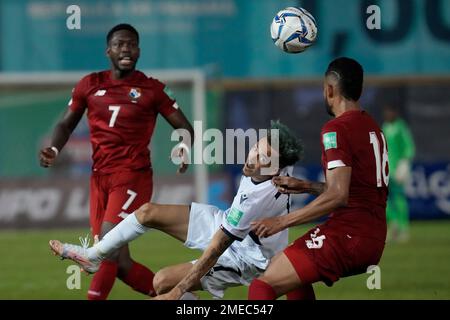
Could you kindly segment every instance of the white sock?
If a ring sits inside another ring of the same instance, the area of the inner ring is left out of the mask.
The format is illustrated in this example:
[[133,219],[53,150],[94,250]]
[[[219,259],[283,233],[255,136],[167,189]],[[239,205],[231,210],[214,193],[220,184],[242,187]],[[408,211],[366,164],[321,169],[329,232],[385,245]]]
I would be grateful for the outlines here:
[[92,260],[103,259],[116,250],[140,236],[150,229],[147,227],[139,223],[134,213],[133,213],[128,216],[111,230],[96,244],[92,247],[87,250],[88,258]]

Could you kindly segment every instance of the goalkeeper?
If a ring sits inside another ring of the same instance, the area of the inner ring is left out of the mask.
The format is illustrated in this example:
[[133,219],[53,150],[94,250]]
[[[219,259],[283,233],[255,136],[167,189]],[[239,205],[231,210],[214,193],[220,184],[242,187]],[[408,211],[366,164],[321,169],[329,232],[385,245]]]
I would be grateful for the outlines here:
[[409,239],[409,209],[404,189],[407,182],[409,181],[411,172],[411,162],[415,153],[415,145],[410,131],[407,124],[400,116],[398,108],[387,104],[384,108],[384,122],[382,128],[387,141],[389,157],[390,178],[389,185],[389,195],[387,205],[388,240],[394,241],[405,242]]

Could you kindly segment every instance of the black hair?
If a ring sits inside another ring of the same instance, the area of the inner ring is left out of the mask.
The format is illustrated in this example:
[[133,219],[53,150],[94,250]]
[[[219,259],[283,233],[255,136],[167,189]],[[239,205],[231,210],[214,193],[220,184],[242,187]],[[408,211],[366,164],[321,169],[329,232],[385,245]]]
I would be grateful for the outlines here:
[[286,125],[282,124],[279,120],[275,121],[271,120],[271,125],[268,131],[268,140],[270,145],[272,138],[271,129],[275,129],[278,130],[279,142],[279,150],[277,150],[279,154],[279,167],[283,168],[294,164],[301,159],[303,152],[303,145],[301,141]]
[[139,34],[137,30],[132,26],[130,24],[122,23],[113,27],[108,33],[106,37],[107,44],[109,44],[110,41],[113,36],[114,33],[121,30],[127,30],[135,34],[138,42],[139,44]]
[[356,60],[349,58],[345,57],[341,57],[332,61],[329,65],[325,74],[326,76],[333,75],[337,79],[340,92],[346,99],[354,101],[358,101],[362,93],[363,83],[363,76],[364,72],[362,67]]

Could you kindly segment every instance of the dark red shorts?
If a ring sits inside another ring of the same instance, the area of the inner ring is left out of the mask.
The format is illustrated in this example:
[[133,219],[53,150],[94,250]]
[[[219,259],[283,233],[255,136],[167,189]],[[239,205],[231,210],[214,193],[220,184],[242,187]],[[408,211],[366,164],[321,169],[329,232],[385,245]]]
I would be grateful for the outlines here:
[[294,267],[302,283],[307,284],[311,284],[322,280],[326,285],[330,286],[342,277],[344,277],[367,272],[367,268],[372,265],[377,265],[382,255],[384,248],[384,241],[371,238],[353,235],[341,230],[325,225],[320,225],[308,231],[308,232],[286,248],[284,252]]
[[141,171],[127,171],[104,175],[93,173],[90,182],[90,222],[92,235],[100,235],[102,223],[105,221],[117,224],[129,214],[132,213],[144,204],[151,200],[153,184],[152,181],[152,170],[143,170]]

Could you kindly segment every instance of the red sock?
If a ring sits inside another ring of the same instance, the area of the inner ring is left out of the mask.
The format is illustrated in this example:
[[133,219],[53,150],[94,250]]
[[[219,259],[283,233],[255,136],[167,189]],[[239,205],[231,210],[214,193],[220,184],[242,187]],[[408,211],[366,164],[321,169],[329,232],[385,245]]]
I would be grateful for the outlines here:
[[315,294],[313,288],[311,284],[307,285],[302,285],[301,287],[286,294],[287,298],[287,300],[307,300],[311,301],[316,300]]
[[277,296],[274,290],[270,285],[263,281],[258,279],[254,279],[251,283],[249,289],[248,296],[248,300],[276,300]]
[[117,264],[118,263],[106,260],[101,263],[99,270],[95,274],[92,279],[90,287],[88,291],[88,300],[106,300],[113,286],[117,273]]
[[153,282],[154,274],[151,270],[144,266],[138,263],[133,261],[133,265],[127,275],[123,278],[121,280],[128,285],[134,289],[134,290],[149,296],[155,296],[155,291],[153,287]]

